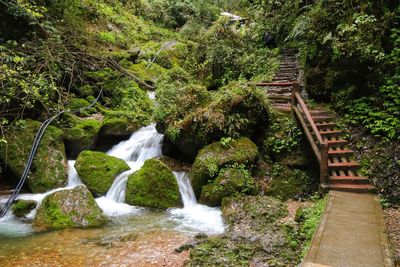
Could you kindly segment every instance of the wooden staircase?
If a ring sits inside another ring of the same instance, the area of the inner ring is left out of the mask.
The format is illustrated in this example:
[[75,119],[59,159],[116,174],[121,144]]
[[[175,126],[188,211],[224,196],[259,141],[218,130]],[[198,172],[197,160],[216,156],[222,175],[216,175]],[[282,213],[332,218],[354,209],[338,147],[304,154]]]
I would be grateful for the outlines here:
[[355,161],[353,151],[349,148],[348,141],[342,138],[342,131],[338,129],[334,115],[324,110],[318,109],[310,109],[306,104],[300,94],[300,86],[298,81],[299,71],[296,56],[298,51],[294,49],[287,49],[282,52],[283,61],[272,83],[258,83],[257,86],[266,87],[268,97],[274,109],[285,112],[293,112],[296,118],[301,125],[320,165],[320,187],[321,191],[327,191],[331,190],[361,193],[372,193],[376,192],[376,188],[369,183],[369,179],[360,174],[360,167],[359,163]]
[[291,98],[292,92],[293,82],[298,80],[299,73],[299,69],[297,61],[297,56],[298,50],[294,49],[284,49],[282,52],[282,60],[279,69],[275,75],[272,82],[268,83],[258,83],[257,86],[268,87],[267,94],[271,104],[273,108],[285,112],[291,112]]

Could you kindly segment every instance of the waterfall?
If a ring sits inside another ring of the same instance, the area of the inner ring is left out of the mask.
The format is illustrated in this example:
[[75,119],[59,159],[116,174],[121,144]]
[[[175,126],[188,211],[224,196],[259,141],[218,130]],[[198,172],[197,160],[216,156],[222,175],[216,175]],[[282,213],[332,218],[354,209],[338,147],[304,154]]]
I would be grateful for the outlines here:
[[68,171],[68,182],[67,187],[75,187],[81,184],[82,184],[82,182],[74,166],[75,164],[75,160],[69,160],[68,163],[69,170]]
[[224,232],[225,228],[222,218],[221,211],[217,208],[212,208],[205,205],[198,204],[192,187],[190,183],[189,177],[186,172],[174,172],[178,185],[184,208],[176,208],[168,209],[172,220],[178,223],[177,228],[183,231],[200,231],[212,234],[219,234]]
[[125,194],[127,181],[130,175],[141,168],[146,160],[160,156],[161,156],[162,142],[164,136],[158,133],[155,127],[155,124],[144,127],[133,133],[129,139],[121,142],[109,150],[106,154],[122,159],[129,165],[131,169],[120,174],[116,178],[105,196],[96,199],[97,204],[102,208],[103,212],[111,216],[115,216],[133,213],[137,213],[139,209],[125,204]]
[[179,189],[183,204],[184,204],[184,208],[194,207],[197,203],[195,195],[192,187],[190,183],[188,174],[184,172],[174,172],[174,174],[178,183],[179,187]]

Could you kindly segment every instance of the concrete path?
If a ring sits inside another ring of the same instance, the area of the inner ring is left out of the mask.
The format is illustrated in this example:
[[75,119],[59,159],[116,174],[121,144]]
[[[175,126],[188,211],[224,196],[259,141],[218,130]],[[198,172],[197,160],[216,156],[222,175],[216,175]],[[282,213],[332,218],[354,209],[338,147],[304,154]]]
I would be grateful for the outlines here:
[[390,253],[388,242],[384,228],[384,222],[383,213],[377,195],[360,194],[332,191],[330,191],[327,206],[317,231],[313,239],[311,247],[301,267],[333,266],[332,267],[392,267],[394,266]]

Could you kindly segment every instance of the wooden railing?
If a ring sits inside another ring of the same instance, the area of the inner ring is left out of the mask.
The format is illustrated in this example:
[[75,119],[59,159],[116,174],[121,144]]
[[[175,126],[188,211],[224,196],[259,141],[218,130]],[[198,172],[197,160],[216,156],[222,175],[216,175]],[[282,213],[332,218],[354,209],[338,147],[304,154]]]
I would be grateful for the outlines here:
[[293,82],[292,85],[293,87],[291,100],[292,108],[297,118],[301,124],[303,129],[315,155],[320,165],[320,183],[322,184],[327,182],[328,176],[328,156],[329,144],[324,141],[317,127],[307,106],[302,98],[300,94],[300,87],[298,82]]

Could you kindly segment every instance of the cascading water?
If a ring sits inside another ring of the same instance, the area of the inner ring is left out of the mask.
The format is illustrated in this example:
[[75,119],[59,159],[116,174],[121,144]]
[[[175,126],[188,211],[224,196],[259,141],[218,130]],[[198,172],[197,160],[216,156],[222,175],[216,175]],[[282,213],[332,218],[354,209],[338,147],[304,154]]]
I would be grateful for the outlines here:
[[160,156],[162,147],[163,135],[159,134],[156,129],[154,124],[141,128],[130,137],[129,140],[123,141],[115,146],[107,152],[107,154],[121,159],[127,162],[131,169],[117,176],[105,197],[101,197],[95,200],[107,215],[114,216],[131,213],[135,213],[139,210],[123,203],[125,200],[125,195],[126,185],[129,175],[141,168],[146,160]]
[[197,201],[195,196],[194,191],[190,183],[189,177],[187,173],[183,172],[174,172],[174,174],[177,180],[179,187],[180,193],[184,207],[185,208],[194,207],[197,203]]
[[68,182],[67,187],[75,187],[82,184],[82,182],[74,166],[75,164],[75,160],[69,160],[68,163],[69,170],[68,175]]
[[[104,213],[114,218],[121,216],[121,220],[128,215],[132,217],[140,214],[143,219],[153,216],[151,211],[147,211],[143,208],[131,206],[124,203],[125,197],[126,184],[129,176],[134,172],[140,169],[146,160],[157,157],[162,156],[162,142],[164,136],[158,133],[154,123],[137,131],[127,140],[121,142],[108,151],[106,154],[122,159],[129,165],[131,169],[118,175],[113,184],[105,196],[96,199],[96,201],[102,209]],[[177,181],[184,206],[184,208],[173,208],[168,210],[163,217],[158,219],[158,225],[168,225],[185,232],[205,232],[209,234],[216,234],[224,232],[224,225],[222,219],[220,210],[216,208],[211,208],[197,203],[196,199],[187,174],[183,172],[174,172]],[[30,224],[27,224],[16,218],[9,212],[4,218],[0,219],[0,235],[22,236],[30,234],[34,232]],[[64,188],[58,188],[42,194],[21,194],[18,199],[35,200],[39,205],[46,196],[57,191],[74,188],[82,183],[74,166],[75,162],[73,159],[68,162],[69,169],[67,186]],[[27,215],[27,219],[33,219],[36,213],[36,209]],[[0,205],[5,202],[7,198],[0,198]]]
[[176,178],[178,183],[181,196],[184,207],[183,209],[170,209],[169,211],[172,220],[178,222],[178,226],[177,228],[183,231],[200,231],[212,234],[218,234],[223,233],[225,229],[220,210],[216,208],[212,208],[207,206],[198,204],[187,173],[183,172],[174,172]]

